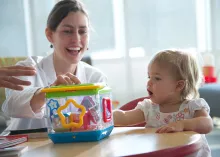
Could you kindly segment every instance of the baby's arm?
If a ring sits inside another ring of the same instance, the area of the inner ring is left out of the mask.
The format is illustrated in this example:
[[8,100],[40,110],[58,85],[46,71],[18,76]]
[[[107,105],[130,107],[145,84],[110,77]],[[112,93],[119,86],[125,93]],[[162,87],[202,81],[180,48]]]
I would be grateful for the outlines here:
[[211,118],[205,109],[200,109],[202,110],[196,110],[194,116],[195,117],[191,119],[187,119],[175,122],[170,123],[167,125],[161,127],[155,132],[160,133],[176,132],[181,131],[193,131],[197,132],[201,134],[206,134],[213,130],[213,123]]
[[114,120],[114,125],[117,126],[125,126],[138,124],[145,121],[145,119],[143,111],[139,109],[135,109],[127,111],[118,110],[114,110],[113,114]]
[[205,109],[203,109],[195,111],[194,118],[185,120],[183,120],[184,128],[184,130],[188,130],[197,132],[202,134],[206,134],[212,131],[213,127],[213,122],[211,118]]

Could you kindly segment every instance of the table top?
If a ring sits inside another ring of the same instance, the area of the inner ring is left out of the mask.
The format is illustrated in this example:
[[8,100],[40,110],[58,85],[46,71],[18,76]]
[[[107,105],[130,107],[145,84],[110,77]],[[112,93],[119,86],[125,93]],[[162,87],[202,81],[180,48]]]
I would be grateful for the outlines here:
[[22,154],[22,157],[33,157],[37,156],[58,157],[89,157],[102,157],[125,156],[142,156],[147,155],[151,157],[160,155],[173,156],[181,156],[192,153],[198,150],[201,146],[201,135],[191,131],[173,133],[169,133],[159,134],[155,133],[156,129],[152,128],[136,127],[115,127],[112,132],[110,136],[100,141],[94,142],[71,143],[65,144],[53,144],[51,140],[46,138],[42,139],[31,139],[27,142],[20,145],[28,145],[28,150]]

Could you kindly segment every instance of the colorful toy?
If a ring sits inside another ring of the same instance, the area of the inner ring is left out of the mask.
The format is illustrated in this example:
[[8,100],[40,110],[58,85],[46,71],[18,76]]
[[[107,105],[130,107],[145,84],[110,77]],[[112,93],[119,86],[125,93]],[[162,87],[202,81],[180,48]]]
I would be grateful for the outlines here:
[[41,91],[46,93],[46,116],[50,124],[48,128],[48,135],[51,140],[55,143],[83,142],[84,141],[97,141],[109,136],[113,128],[112,110],[111,93],[111,89],[103,84],[79,84],[81,85],[55,86],[49,88],[45,88]]

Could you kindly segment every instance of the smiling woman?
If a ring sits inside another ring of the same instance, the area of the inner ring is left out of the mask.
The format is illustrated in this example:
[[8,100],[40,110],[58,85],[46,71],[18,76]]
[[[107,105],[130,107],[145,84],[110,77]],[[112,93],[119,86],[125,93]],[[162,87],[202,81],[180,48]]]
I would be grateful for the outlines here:
[[89,18],[82,3],[77,0],[63,0],[56,4],[49,15],[47,22],[47,26],[45,30],[46,36],[49,41],[53,46],[54,50],[52,54],[43,58],[37,57],[31,57],[18,63],[18,65],[29,66],[34,66],[36,69],[36,76],[32,76],[18,77],[23,80],[32,82],[30,87],[24,87],[23,91],[6,90],[6,100],[3,105],[2,110],[9,116],[14,118],[7,130],[13,130],[34,129],[47,127],[47,120],[42,119],[44,110],[45,100],[45,94],[40,92],[40,89],[47,86],[56,86],[62,84],[96,83],[101,82],[106,82],[107,80],[106,76],[99,70],[81,61],[82,58],[85,52],[88,48],[89,38]]
[[[55,69],[58,69],[62,65],[64,64],[58,61],[61,60],[67,62],[65,63],[71,64],[75,64],[81,60],[83,55],[85,51],[88,47],[88,36],[89,38],[88,31],[88,18],[81,12],[72,12],[68,14],[68,16],[63,19],[60,24],[56,29],[54,32],[52,27],[51,29],[49,24],[46,30],[46,34],[48,39],[54,46],[54,53]],[[72,71],[74,71],[75,67],[74,69],[74,66]],[[62,71],[64,70],[60,70],[58,71]]]

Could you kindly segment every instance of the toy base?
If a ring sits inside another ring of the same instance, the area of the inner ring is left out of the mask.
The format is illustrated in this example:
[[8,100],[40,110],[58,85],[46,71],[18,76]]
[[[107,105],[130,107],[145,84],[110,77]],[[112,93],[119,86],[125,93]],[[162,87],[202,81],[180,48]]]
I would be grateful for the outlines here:
[[113,130],[113,126],[111,126],[103,130],[90,131],[80,132],[72,132],[54,133],[49,133],[48,135],[51,140],[56,144],[57,143],[66,143],[79,142],[83,142],[98,141],[110,135],[111,131]]

